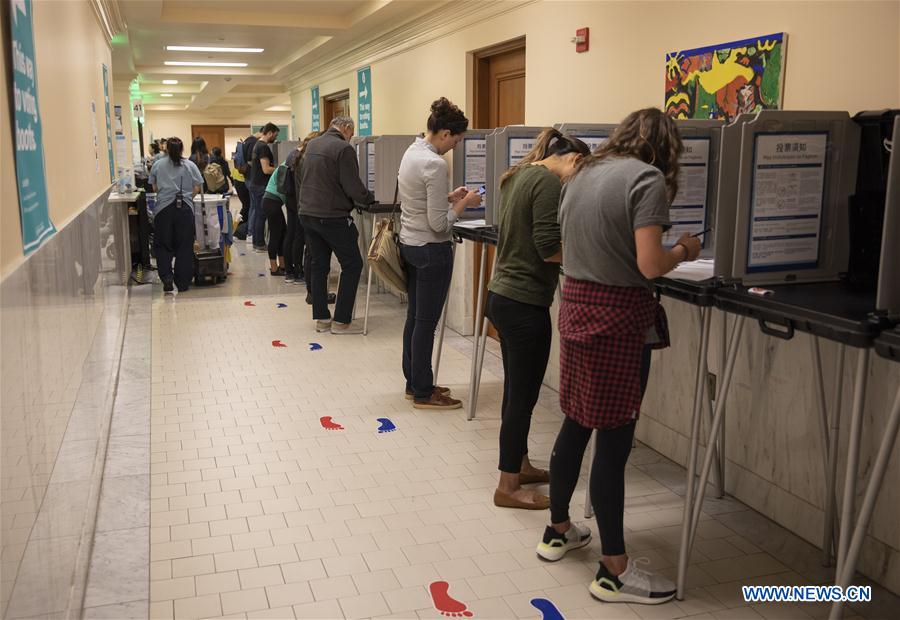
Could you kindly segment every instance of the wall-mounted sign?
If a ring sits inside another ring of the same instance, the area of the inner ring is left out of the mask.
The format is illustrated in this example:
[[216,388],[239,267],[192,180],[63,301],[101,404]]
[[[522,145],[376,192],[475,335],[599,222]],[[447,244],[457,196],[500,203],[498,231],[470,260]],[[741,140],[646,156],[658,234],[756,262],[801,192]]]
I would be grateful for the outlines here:
[[372,136],[372,94],[371,67],[365,67],[357,71],[358,91],[358,124],[356,134],[360,136]]
[[143,103],[141,99],[136,99],[132,101],[132,112],[133,118],[137,121],[143,122],[144,118],[144,108]]
[[32,0],[10,0],[9,18],[10,22],[12,61],[12,82],[14,106],[15,144],[15,159],[23,245],[25,255],[34,251],[56,231],[49,217],[48,199],[39,105],[32,12]]
[[311,131],[320,131],[320,108],[319,87],[316,86],[311,89]]

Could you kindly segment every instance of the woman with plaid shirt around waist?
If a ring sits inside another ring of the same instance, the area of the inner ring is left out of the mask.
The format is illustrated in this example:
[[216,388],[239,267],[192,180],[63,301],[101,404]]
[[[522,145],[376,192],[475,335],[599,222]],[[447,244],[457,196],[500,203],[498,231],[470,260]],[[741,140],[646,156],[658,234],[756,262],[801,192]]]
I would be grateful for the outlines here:
[[606,143],[582,162],[561,193],[560,216],[565,281],[559,315],[560,345],[560,400],[565,417],[550,460],[550,497],[551,519],[536,553],[551,562],[590,542],[590,530],[569,520],[569,504],[576,485],[587,443],[596,428],[597,440],[590,482],[591,496],[603,549],[599,569],[589,589],[594,597],[603,601],[654,604],[671,600],[677,588],[669,580],[638,568],[625,552],[623,533],[624,499],[624,473],[649,372],[651,349],[669,346],[665,312],[653,296],[651,280],[670,272],[680,261],[696,259],[700,252],[700,241],[685,233],[671,250],[662,246],[662,231],[669,226],[669,206],[676,193],[682,143],[675,122],[658,109],[646,109],[629,114]]

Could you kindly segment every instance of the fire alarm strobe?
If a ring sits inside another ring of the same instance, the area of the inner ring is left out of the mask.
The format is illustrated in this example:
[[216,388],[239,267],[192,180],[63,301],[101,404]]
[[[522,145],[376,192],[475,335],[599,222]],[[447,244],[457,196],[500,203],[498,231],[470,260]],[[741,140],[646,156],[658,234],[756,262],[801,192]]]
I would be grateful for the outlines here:
[[577,29],[576,34],[570,41],[576,44],[576,53],[582,53],[589,50],[589,27]]

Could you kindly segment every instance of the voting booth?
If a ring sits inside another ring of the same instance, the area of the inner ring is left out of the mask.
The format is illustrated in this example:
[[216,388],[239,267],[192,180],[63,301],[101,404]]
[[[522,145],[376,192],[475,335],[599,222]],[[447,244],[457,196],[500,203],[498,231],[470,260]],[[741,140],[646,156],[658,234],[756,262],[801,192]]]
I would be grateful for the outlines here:
[[847,112],[806,112],[763,110],[753,120],[741,124],[740,162],[735,226],[733,276],[747,285],[791,282],[836,280],[847,268],[849,254],[848,215],[849,196],[854,192],[858,159],[860,131]]
[[500,179],[507,170],[519,162],[534,147],[537,137],[544,128],[540,127],[520,126],[507,126],[495,130],[487,136],[486,148],[488,155],[488,165],[486,171],[486,188],[489,195],[485,203],[485,216],[486,224],[490,226],[497,225],[497,212],[500,202]]
[[[367,178],[374,177],[374,184],[373,189],[376,201],[383,205],[393,204],[398,172],[401,160],[407,149],[415,141],[416,135],[383,135],[375,138],[372,147],[366,146]],[[372,150],[372,158],[369,157],[370,147]]]
[[356,151],[359,168],[360,178],[369,190],[375,192],[375,146],[374,142],[377,136],[367,136],[365,137],[355,137],[351,139],[351,143]]
[[892,149],[888,166],[884,217],[877,287],[876,310],[894,316],[900,315],[900,155],[896,150],[900,140],[900,116],[895,116],[892,134]]
[[585,143],[590,149],[592,153],[598,149],[612,134],[616,130],[617,124],[564,123],[555,124],[554,128],[567,135],[578,139]]
[[276,166],[284,162],[291,152],[299,146],[300,142],[295,140],[286,140],[282,141],[277,141],[271,145],[272,150],[275,161],[272,164]]
[[453,178],[452,189],[463,186],[471,190],[478,190],[484,186],[485,190],[480,206],[468,208],[461,214],[460,219],[485,219],[486,205],[492,194],[487,187],[487,162],[489,158],[487,142],[487,136],[494,130],[480,129],[471,129],[466,131],[462,143],[457,145],[453,150]]

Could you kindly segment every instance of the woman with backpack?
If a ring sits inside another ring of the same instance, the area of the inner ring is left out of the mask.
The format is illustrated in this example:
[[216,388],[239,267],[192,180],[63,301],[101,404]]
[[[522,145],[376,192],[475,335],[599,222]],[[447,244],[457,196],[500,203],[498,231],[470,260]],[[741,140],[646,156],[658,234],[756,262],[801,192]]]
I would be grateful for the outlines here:
[[[287,166],[282,162],[275,170],[268,180],[262,202],[262,209],[268,225],[269,237],[267,246],[266,246],[270,262],[270,275],[275,276],[285,276],[286,272],[285,267],[284,249],[287,224],[282,207],[285,203],[286,198],[282,179],[286,176]],[[254,250],[257,245],[257,240],[254,236]]]
[[198,136],[193,139],[191,146],[191,153],[189,160],[195,164],[200,171],[204,178],[203,187],[204,193],[212,193],[206,181],[205,170],[210,162],[210,158],[206,143],[204,139]]
[[[221,179],[219,183],[210,188],[214,194],[223,194],[229,192],[230,184],[234,184],[229,164],[222,155],[222,149],[218,147],[213,147],[209,161],[206,177],[208,186],[211,182],[213,177]],[[218,166],[220,170],[216,171],[214,166]]]

